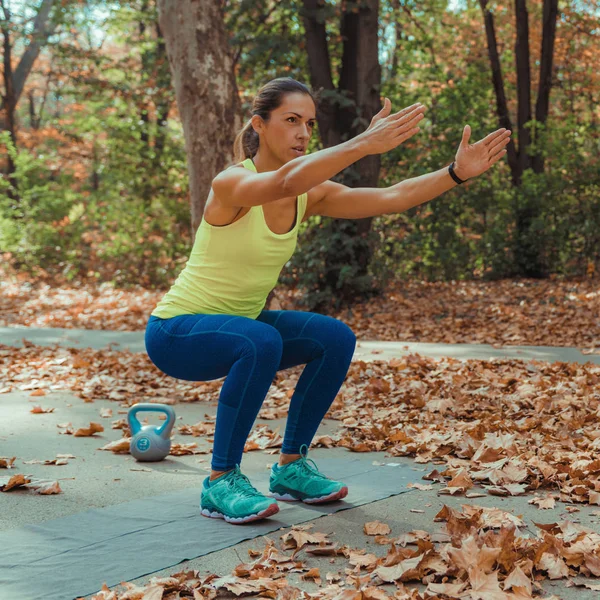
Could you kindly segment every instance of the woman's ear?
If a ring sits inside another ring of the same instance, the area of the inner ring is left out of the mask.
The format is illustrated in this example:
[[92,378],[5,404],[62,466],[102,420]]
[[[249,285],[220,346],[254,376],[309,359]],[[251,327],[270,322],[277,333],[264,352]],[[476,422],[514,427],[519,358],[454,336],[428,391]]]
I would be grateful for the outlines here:
[[259,115],[253,115],[251,119],[251,123],[254,130],[257,134],[262,131],[263,124],[262,119]]

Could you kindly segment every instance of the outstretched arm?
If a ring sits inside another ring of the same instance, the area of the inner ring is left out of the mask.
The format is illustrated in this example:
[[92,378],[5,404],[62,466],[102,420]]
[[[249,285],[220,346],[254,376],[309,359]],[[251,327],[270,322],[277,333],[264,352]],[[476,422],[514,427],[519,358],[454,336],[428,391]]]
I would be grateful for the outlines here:
[[[386,214],[400,213],[430,200],[458,185],[453,179],[446,166],[440,170],[402,181],[388,188],[351,188],[329,180],[319,186],[321,195],[311,209],[309,214],[350,219],[357,219]],[[509,143],[511,131],[504,129],[500,129],[490,134],[475,144],[468,144],[471,131],[467,124],[463,131],[463,136],[456,155],[454,171],[460,180],[470,179],[484,173],[506,154],[505,146]]]

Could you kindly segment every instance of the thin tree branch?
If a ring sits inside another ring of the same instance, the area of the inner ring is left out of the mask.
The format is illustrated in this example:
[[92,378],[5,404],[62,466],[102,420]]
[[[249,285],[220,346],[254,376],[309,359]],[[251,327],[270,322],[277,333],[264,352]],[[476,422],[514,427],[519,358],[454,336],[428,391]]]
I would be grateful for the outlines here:
[[55,29],[54,24],[46,32],[46,27],[51,9],[55,0],[44,0],[35,19],[34,28],[31,41],[23,55],[14,73],[14,84],[15,104],[17,103],[22,92],[26,80],[40,51],[42,46],[53,33]]
[[5,7],[4,0],[0,0],[0,6],[2,9],[4,13],[4,21],[6,21],[8,23],[10,21],[11,15],[7,8]]

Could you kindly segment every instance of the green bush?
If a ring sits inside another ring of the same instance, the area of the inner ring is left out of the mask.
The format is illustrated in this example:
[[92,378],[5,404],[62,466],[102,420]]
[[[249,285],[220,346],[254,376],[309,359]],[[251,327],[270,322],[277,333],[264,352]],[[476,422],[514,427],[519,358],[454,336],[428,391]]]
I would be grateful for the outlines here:
[[[8,148],[16,166],[11,185],[5,177],[0,188],[0,250],[10,255],[14,268],[35,274],[42,272],[68,280],[91,278],[111,281],[122,286],[133,284],[165,287],[172,281],[174,273],[190,252],[190,234],[186,160],[180,131],[171,132],[159,161],[152,154],[140,150],[139,132],[130,133],[132,122],[124,116],[128,107],[123,107],[102,120],[94,110],[78,114],[75,123],[84,143],[86,136],[94,141],[94,159],[90,166],[92,173],[85,181],[78,180],[68,166],[53,170],[48,165],[65,163],[53,138],[33,151],[22,148],[17,154],[6,132],[0,139]],[[106,133],[102,144],[97,137],[102,129]]]

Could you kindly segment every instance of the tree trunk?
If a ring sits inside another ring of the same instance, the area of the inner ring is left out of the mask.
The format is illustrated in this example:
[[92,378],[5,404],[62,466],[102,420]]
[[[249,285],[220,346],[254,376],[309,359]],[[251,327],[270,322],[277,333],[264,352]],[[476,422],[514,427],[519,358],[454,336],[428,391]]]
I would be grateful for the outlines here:
[[[361,7],[359,13],[345,13],[342,19],[352,22],[349,32],[348,40],[344,42],[344,48],[350,48],[348,61],[343,61],[343,66],[349,65],[353,72],[350,76],[347,68],[348,79],[341,79],[342,88],[351,91],[356,101],[357,117],[351,125],[352,137],[364,131],[369,125],[372,118],[381,108],[380,94],[381,78],[381,70],[378,51],[378,32],[379,0],[368,0],[365,7]],[[380,168],[380,154],[365,156],[356,164],[359,175],[355,187],[377,187]],[[373,250],[366,241],[372,225],[372,218],[355,220],[357,234],[363,241],[355,254],[360,266],[359,276],[365,276],[372,258]]]
[[337,109],[331,93],[334,89],[326,34],[325,21],[323,14],[324,0],[304,0],[303,18],[306,36],[306,43],[311,83],[312,89],[324,91],[317,109],[317,115],[318,125],[321,141],[324,147],[330,147],[340,143],[340,132],[336,124]]
[[[317,116],[323,147],[330,147],[353,137],[367,129],[373,115],[381,109],[380,97],[381,71],[378,56],[378,30],[379,0],[367,0],[360,5],[359,12],[352,12],[352,7],[345,8],[342,13],[341,32],[343,39],[343,52],[338,89],[334,89],[323,14],[324,0],[304,0],[303,16],[307,40],[308,59],[312,88],[321,92],[322,100]],[[332,243],[328,245],[325,258],[326,270],[322,285],[336,292],[338,304],[356,301],[357,291],[367,296],[375,290],[368,276],[368,268],[374,251],[368,239],[373,218],[356,220],[334,219],[329,225]],[[380,165],[380,155],[372,155],[362,159],[343,173],[340,179],[350,187],[377,187]],[[353,274],[353,281],[341,283],[340,277],[349,265],[357,268]],[[342,94],[354,102],[351,106],[342,107],[334,100]],[[314,309],[324,308],[318,305]]]
[[395,36],[394,45],[392,53],[392,62],[389,77],[389,81],[393,81],[397,78],[399,52],[397,50],[400,43],[402,32],[402,22],[399,17],[400,5],[400,0],[392,0],[393,16],[395,27]]
[[164,147],[167,130],[167,121],[171,105],[172,98],[171,93],[171,77],[164,39],[157,21],[156,26],[157,45],[156,48],[156,77],[157,87],[160,91],[160,95],[155,97],[156,113],[156,133],[154,149],[155,155],[155,164],[159,165]]
[[[140,151],[140,162],[146,171],[152,173],[154,170],[151,165],[151,157],[152,150],[150,142],[150,129],[151,125],[150,116],[150,102],[147,98],[146,93],[146,89],[150,86],[149,82],[153,79],[154,57],[154,48],[146,46],[142,51],[140,57],[141,65],[139,98],[137,102],[139,109],[139,119],[141,123],[140,140],[141,144]],[[152,198],[152,175],[143,178],[140,187],[139,193],[146,207],[150,205]],[[143,0],[139,11],[144,15],[138,23],[139,37],[139,43],[143,45],[146,41],[146,22],[142,19],[146,18],[149,11],[148,0]]]
[[[558,14],[558,0],[544,0],[543,11],[543,28],[538,95],[536,105],[535,121],[541,124],[546,124],[549,111],[549,98],[552,85],[552,72],[557,20]],[[544,159],[543,154],[539,153],[533,157],[532,162],[533,169],[537,173],[543,173],[544,169]]]
[[[492,72],[492,78],[496,99],[496,109],[500,127],[502,127],[512,131],[513,129],[509,115],[507,102],[504,87],[501,66],[497,46],[493,13],[487,8],[488,0],[479,0],[483,11],[489,58]],[[507,158],[509,166],[511,170],[513,185],[520,185],[521,176],[517,152],[513,137],[507,146]]]
[[231,155],[235,135],[241,127],[240,105],[228,40],[219,1],[179,0],[176,4],[165,0],[158,0],[160,28],[164,37],[185,137],[191,201],[191,222],[193,239],[200,222],[212,180],[216,174],[225,168]]
[[[149,152],[149,142],[150,138],[149,133],[149,108],[148,103],[140,101],[140,119],[143,123],[140,138],[145,152]],[[141,84],[144,88],[146,83],[151,78],[152,62],[152,50],[145,47],[141,54]],[[146,24],[142,19],[138,24],[139,34],[139,41],[142,45],[145,41]],[[141,10],[145,15],[148,11],[148,1],[144,0],[141,6]],[[146,193],[149,193],[146,187]],[[142,91],[142,98],[144,94]]]
[[[531,86],[529,40],[528,14],[525,0],[515,0],[515,18],[517,35],[515,49],[517,76],[518,120],[518,130],[519,148],[518,157],[519,167],[518,171],[520,179],[526,170],[532,168],[532,160],[530,151],[531,139],[531,130],[526,126],[531,124],[532,115],[531,108]],[[515,263],[518,271],[528,277],[540,278],[544,276],[541,241],[535,233],[534,228],[535,221],[539,216],[539,200],[530,196],[525,188],[523,193],[518,196],[516,209],[515,252]]]
[[43,0],[35,19],[31,40],[22,56],[14,73],[14,90],[16,102],[18,101],[24,88],[25,82],[30,73],[34,63],[38,56],[42,47],[45,45],[49,37],[53,34],[55,26],[51,23],[49,17],[55,0]]
[[[55,0],[43,0],[34,21],[33,31],[31,35],[31,40],[21,58],[13,74],[12,67],[9,68],[11,79],[13,110],[15,109],[24,88],[26,80],[41,49],[49,37],[53,34],[55,26],[51,22],[49,25],[49,18],[50,12]],[[2,30],[4,36],[5,66],[4,78],[7,79],[6,62],[6,50],[7,44],[10,46],[8,39],[10,17],[10,13],[3,3],[1,4],[4,15]],[[6,109],[6,100],[3,96],[0,106],[0,111]]]
[[[4,2],[0,2],[3,14],[1,29],[3,36],[5,93],[1,98],[0,107],[0,129],[8,130],[15,148],[17,144],[15,115],[17,105],[23,90],[25,82],[42,47],[53,32],[54,25],[48,26],[50,12],[55,0],[43,0],[35,18],[31,38],[14,72],[12,68],[12,49],[9,26],[11,17],[10,10],[5,6]],[[13,159],[8,155],[7,176],[15,187],[16,183],[13,175],[16,169]],[[9,190],[10,196],[16,200],[15,193]]]
[[531,122],[531,86],[529,40],[528,14],[526,6],[526,0],[515,0],[515,16],[517,36],[516,38],[515,53],[517,76],[518,114],[518,132],[519,150],[518,155],[520,177],[526,169],[531,167],[531,160],[529,152],[529,147],[531,143],[531,137],[530,130],[525,126]]
[[[517,38],[515,49],[517,76],[518,122],[518,151],[512,141],[509,143],[507,157],[512,177],[513,186],[521,187],[523,174],[528,169],[532,169],[537,173],[543,173],[543,160],[540,155],[532,155],[530,148],[532,138],[531,131],[527,126],[532,126],[530,61],[528,16],[526,0],[515,0],[515,14]],[[514,257],[516,273],[531,277],[543,277],[546,273],[543,257],[543,248],[544,244],[535,228],[535,223],[540,214],[539,199],[530,195],[526,188],[522,193],[518,193],[515,211]],[[543,123],[547,120],[557,13],[557,0],[544,0],[544,24],[540,70],[540,82],[536,108],[536,119]],[[479,0],[483,14],[500,126],[512,130],[504,89],[497,47],[493,15],[488,8],[488,0]]]
[[29,89],[28,93],[29,107],[29,114],[30,126],[32,130],[37,129],[36,125],[35,102],[34,91]]
[[[9,132],[12,143],[16,149],[17,142],[16,138],[15,115],[16,102],[13,83],[12,62],[12,46],[9,27],[3,23],[2,27],[4,54],[3,66],[5,89],[5,94],[2,98],[2,107],[4,111],[2,128]],[[14,175],[16,168],[14,161],[11,154],[7,152],[7,170],[6,174],[12,186],[8,191],[8,196],[17,201],[16,192],[16,181]],[[8,22],[8,16],[5,21]]]

